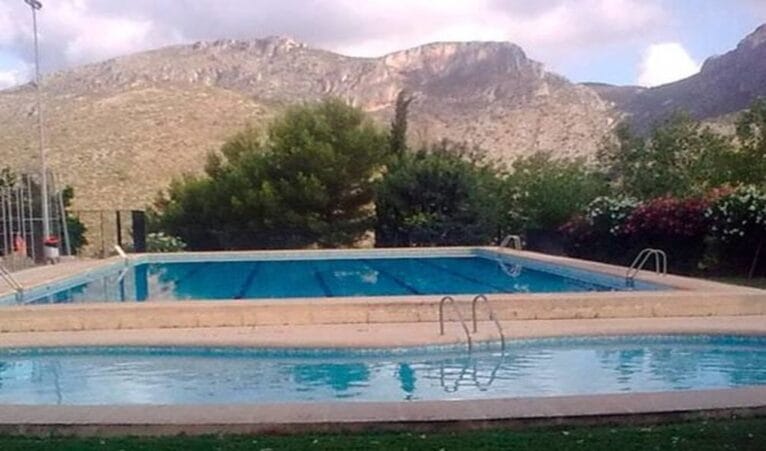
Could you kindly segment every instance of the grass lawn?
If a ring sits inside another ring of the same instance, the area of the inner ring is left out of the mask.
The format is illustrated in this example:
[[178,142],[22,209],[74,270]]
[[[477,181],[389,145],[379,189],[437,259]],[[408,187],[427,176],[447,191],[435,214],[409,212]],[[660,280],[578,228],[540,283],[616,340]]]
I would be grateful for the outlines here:
[[155,450],[159,451],[246,450],[427,450],[558,450],[617,451],[686,450],[702,451],[711,450],[766,450],[766,418],[684,423],[650,426],[593,427],[535,429],[519,431],[498,430],[446,433],[377,433],[338,435],[319,434],[295,436],[210,436],[198,437],[89,439],[67,438],[33,438],[0,436],[0,451],[17,451],[55,450],[60,451],[113,451]]

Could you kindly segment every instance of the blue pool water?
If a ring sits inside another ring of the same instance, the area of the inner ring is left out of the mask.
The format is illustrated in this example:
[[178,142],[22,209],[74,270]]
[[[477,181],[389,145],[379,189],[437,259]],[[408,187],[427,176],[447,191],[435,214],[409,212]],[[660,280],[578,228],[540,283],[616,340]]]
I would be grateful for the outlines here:
[[472,356],[459,348],[426,348],[383,350],[275,350],[241,349],[127,348],[31,349],[0,351],[0,404],[63,405],[146,404],[225,404],[333,401],[386,401],[467,399],[688,390],[741,387],[766,384],[766,337],[633,337],[528,340],[510,342],[506,352],[475,352]]
[[[196,300],[203,299],[214,300],[362,296],[428,295],[496,293],[538,293],[625,290],[625,280],[617,277],[580,271],[571,272],[567,268],[522,261],[501,261],[480,256],[445,257],[278,260],[148,262],[134,266],[126,270],[82,280],[56,292],[39,294],[27,300],[38,303],[52,303],[110,301]],[[662,288],[643,283],[633,288],[646,290]]]

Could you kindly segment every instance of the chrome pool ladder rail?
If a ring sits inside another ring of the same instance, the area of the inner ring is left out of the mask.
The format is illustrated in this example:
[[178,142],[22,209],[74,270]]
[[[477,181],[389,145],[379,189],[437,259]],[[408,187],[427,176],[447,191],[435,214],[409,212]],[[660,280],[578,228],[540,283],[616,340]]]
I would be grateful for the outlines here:
[[473,333],[478,333],[477,310],[477,305],[478,301],[483,300],[487,308],[489,315],[489,319],[494,322],[499,334],[501,342],[501,349],[505,352],[506,343],[503,328],[494,312],[486,295],[481,294],[474,297],[472,301],[472,319]]
[[631,284],[640,271],[644,270],[644,267],[653,256],[655,267],[655,273],[658,275],[667,275],[667,254],[663,250],[651,248],[645,248],[636,257],[626,272],[626,283]]
[[522,266],[518,264],[506,263],[503,258],[500,254],[498,254],[496,260],[501,270],[508,276],[512,278],[518,278],[521,274],[523,270]]
[[24,295],[24,287],[17,281],[6,267],[0,262],[0,276],[11,288],[15,293],[16,299],[18,303],[22,303]]
[[469,329],[460,310],[457,306],[455,299],[451,296],[445,296],[440,300],[439,307],[439,315],[440,331],[440,335],[444,335],[444,306],[447,301],[449,301],[458,318],[465,333],[467,339],[468,351],[471,352],[473,348],[471,334]]
[[512,244],[511,249],[519,250],[523,250],[523,243],[520,235],[515,235],[511,234],[506,236],[500,243],[499,247],[504,248],[509,247],[510,244]]
[[130,259],[126,252],[124,250],[120,245],[116,245],[115,244],[114,249],[120,258],[122,258],[126,266],[130,264]]

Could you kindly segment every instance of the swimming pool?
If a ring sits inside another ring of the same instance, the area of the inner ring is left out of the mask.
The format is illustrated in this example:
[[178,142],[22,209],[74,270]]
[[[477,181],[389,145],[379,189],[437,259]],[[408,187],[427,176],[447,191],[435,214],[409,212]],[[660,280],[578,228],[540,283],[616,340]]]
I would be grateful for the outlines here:
[[463,348],[422,348],[379,350],[188,348],[69,348],[0,350],[0,404],[39,405],[123,405],[132,404],[165,405],[370,401],[449,400],[592,394],[657,392],[766,385],[766,338],[727,336],[634,336],[630,337],[546,339],[511,341],[505,353],[490,351],[467,354]]
[[627,287],[624,278],[485,251],[450,251],[424,250],[419,252],[401,253],[386,251],[349,252],[314,252],[259,255],[223,254],[213,258],[203,255],[149,256],[127,268],[117,267],[107,271],[76,278],[43,290],[31,291],[26,298],[27,303],[77,303],[82,302],[265,299],[474,294],[515,293],[554,293],[596,291],[661,290],[662,286],[639,281],[633,287]]

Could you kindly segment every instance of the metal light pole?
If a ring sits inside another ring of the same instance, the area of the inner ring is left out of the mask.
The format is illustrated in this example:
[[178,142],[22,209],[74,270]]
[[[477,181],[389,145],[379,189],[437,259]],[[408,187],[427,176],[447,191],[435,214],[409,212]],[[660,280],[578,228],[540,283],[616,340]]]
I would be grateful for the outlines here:
[[37,102],[37,116],[39,140],[39,149],[41,164],[41,193],[43,232],[43,240],[47,240],[51,233],[50,220],[50,212],[49,197],[47,175],[47,166],[44,139],[44,129],[42,105],[41,90],[41,81],[39,65],[38,35],[37,28],[36,12],[42,8],[42,4],[37,0],[24,0],[26,4],[30,7],[32,14],[34,41],[35,69],[35,81]]

